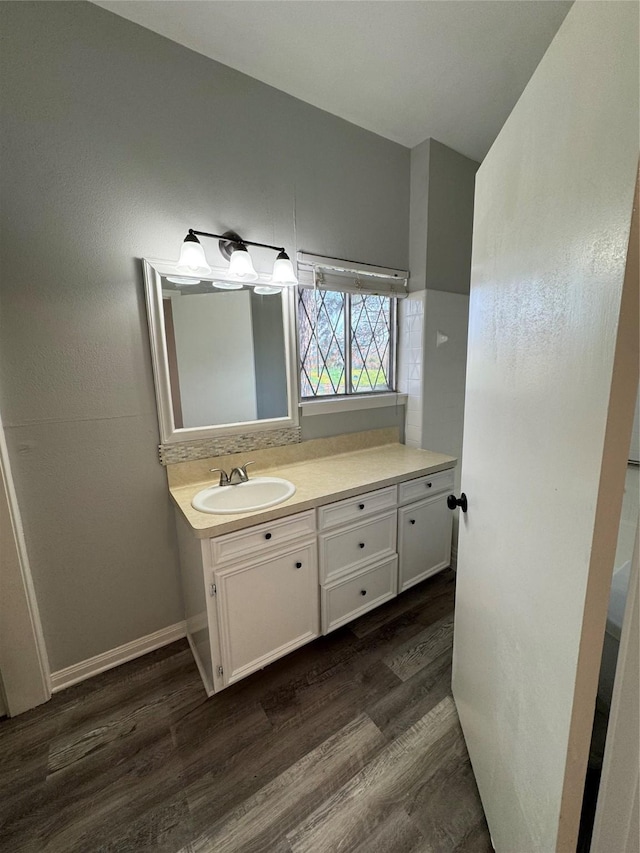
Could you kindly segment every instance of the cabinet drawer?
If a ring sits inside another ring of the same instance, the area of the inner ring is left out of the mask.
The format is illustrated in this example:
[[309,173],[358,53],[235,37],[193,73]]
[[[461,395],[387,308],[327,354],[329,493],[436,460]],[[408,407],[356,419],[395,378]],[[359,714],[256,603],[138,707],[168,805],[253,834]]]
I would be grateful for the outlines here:
[[397,556],[394,557],[349,577],[337,581],[331,585],[322,589],[322,629],[325,634],[346,623],[397,595]]
[[410,502],[424,498],[446,491],[452,490],[454,486],[454,468],[433,474],[404,482],[399,485],[399,505],[403,505]]
[[320,530],[324,530],[354,521],[386,509],[396,507],[397,493],[397,486],[391,486],[386,488],[347,499],[323,506],[318,509],[318,525]]
[[324,533],[319,536],[320,578],[321,583],[341,577],[370,563],[395,554],[397,533],[396,514],[395,510],[381,514],[360,523],[328,533]]
[[250,556],[261,556],[272,552],[281,546],[315,534],[315,524],[314,511],[310,510],[303,513],[254,526],[249,529],[210,539],[213,562],[216,567]]

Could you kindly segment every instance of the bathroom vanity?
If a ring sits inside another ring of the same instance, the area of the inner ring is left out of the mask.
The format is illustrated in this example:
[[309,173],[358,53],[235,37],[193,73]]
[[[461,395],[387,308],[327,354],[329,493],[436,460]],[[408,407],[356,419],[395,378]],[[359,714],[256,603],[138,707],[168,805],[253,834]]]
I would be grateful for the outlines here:
[[[254,470],[285,478],[296,484],[296,492],[288,501],[267,510],[239,515],[209,515],[194,510],[190,502],[202,485],[212,481],[207,467],[225,467],[219,459],[169,466],[170,491],[177,506],[178,537],[188,638],[207,691],[210,696],[317,637],[347,623],[450,565],[452,515],[445,500],[454,487],[455,458],[406,447],[394,441],[358,448],[358,437],[311,441],[291,447],[250,453],[256,460]],[[384,441],[386,430],[361,434],[370,441]],[[245,454],[227,458],[229,467],[247,459]]]
[[[166,465],[171,496],[175,502],[187,636],[208,694],[214,694],[299,647],[346,624],[450,564],[452,516],[445,500],[454,487],[455,458],[401,445],[395,428],[300,442],[294,288],[265,299],[250,288],[219,289],[220,270],[193,278],[177,275],[173,262],[145,259],[143,267],[160,434],[160,461]],[[286,487],[296,486],[271,504],[264,500],[247,500],[245,464],[251,461],[252,496],[274,479]],[[376,293],[386,273],[397,287],[401,271],[375,268]],[[217,490],[213,468],[234,472],[229,485]],[[219,454],[243,447],[255,448],[223,457]],[[358,268],[359,277],[371,273]]]

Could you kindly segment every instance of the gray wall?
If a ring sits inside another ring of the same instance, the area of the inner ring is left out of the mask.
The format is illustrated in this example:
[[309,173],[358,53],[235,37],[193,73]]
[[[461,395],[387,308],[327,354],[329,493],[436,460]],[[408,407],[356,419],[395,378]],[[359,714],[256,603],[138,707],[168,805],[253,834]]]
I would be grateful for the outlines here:
[[[475,176],[479,164],[430,138],[411,150],[410,233],[410,288],[422,308],[414,319],[422,324],[422,362],[419,382],[409,383],[409,388],[419,384],[419,394],[414,390],[409,399],[407,435],[421,447],[455,456],[461,460],[464,416],[468,313]],[[457,547],[458,516],[454,516],[454,560]],[[460,486],[461,462],[456,471],[456,489]],[[448,339],[438,344],[439,333]]]
[[337,434],[358,432],[373,429],[398,427],[401,442],[404,437],[405,405],[399,405],[375,409],[366,409],[342,412],[334,414],[316,415],[303,418],[301,423],[303,440],[308,440]]
[[[157,462],[158,435],[139,260],[140,256],[175,257],[188,226],[215,231],[234,228],[250,239],[397,267],[408,263],[409,151],[214,62],[88,3],[0,3],[5,40],[2,54],[4,167],[2,171],[0,401],[52,670],[56,670],[178,621],[182,618],[173,517],[164,472]],[[379,427],[378,409],[366,418],[368,427]]]
[[427,229],[426,289],[468,294],[470,286],[471,256],[475,175],[479,164],[431,138],[429,150],[429,169]]
[[414,292],[425,288],[455,293],[469,294],[475,177],[479,164],[434,139],[428,139],[411,150],[410,245],[410,290]]
[[409,287],[410,292],[423,291],[426,286],[428,216],[429,204],[429,172],[431,139],[427,139],[412,149],[410,153],[410,217],[409,268],[410,272]]

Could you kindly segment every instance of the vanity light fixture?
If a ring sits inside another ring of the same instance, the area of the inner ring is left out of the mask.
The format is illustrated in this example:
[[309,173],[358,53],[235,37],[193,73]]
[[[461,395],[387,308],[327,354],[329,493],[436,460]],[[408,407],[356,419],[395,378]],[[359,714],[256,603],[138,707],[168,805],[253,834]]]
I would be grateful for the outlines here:
[[[202,236],[218,239],[219,250],[225,259],[229,261],[228,276],[233,281],[245,283],[257,282],[261,277],[263,284],[256,286],[256,291],[266,294],[279,292],[280,288],[297,285],[297,279],[291,261],[284,248],[243,239],[236,232],[228,231],[221,235],[190,229],[182,246],[176,269],[179,273],[189,276],[208,275],[212,272],[198,237]],[[266,280],[257,273],[248,250],[249,245],[273,250],[278,253],[271,278]]]

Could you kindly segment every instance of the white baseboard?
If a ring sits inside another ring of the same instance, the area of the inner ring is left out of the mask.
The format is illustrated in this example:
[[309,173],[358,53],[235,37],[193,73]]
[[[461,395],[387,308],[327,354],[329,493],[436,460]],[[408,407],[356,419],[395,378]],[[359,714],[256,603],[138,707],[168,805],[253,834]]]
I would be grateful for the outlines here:
[[51,673],[51,691],[55,693],[107,670],[115,667],[182,638],[186,637],[186,623],[182,621],[123,645],[55,672]]

